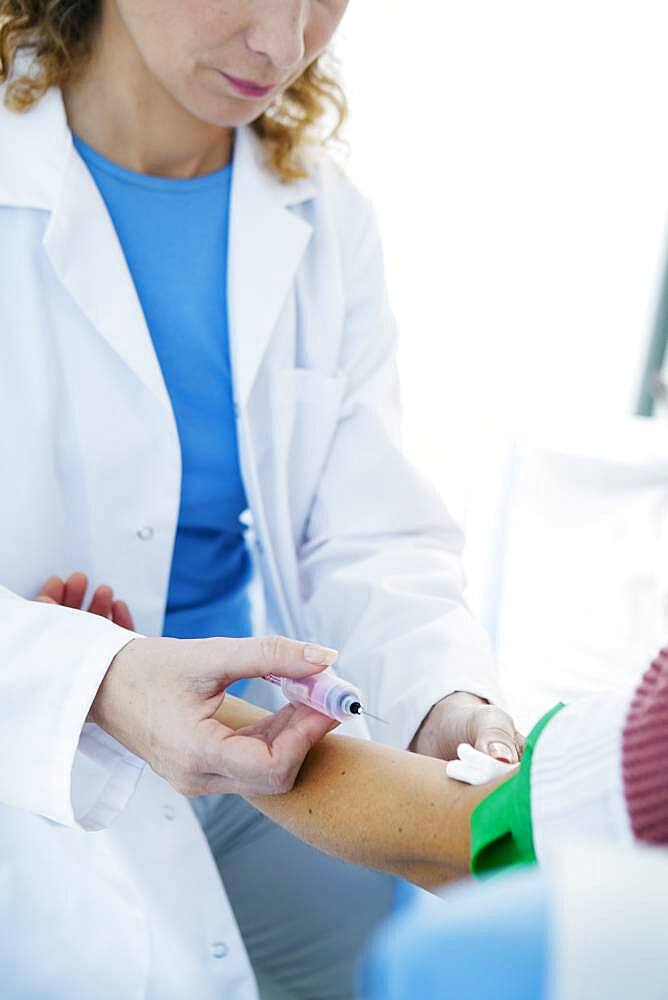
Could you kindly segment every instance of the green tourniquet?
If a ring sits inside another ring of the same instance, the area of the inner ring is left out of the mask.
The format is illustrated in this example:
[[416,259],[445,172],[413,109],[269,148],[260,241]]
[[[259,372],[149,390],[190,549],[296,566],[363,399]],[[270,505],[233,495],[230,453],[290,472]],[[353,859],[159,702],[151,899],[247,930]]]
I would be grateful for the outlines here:
[[536,860],[531,819],[531,762],[534,749],[542,731],[555,715],[565,706],[560,702],[540,719],[528,737],[520,767],[513,776],[502,784],[476,807],[471,816],[471,859],[470,870],[476,877],[499,869],[533,864]]

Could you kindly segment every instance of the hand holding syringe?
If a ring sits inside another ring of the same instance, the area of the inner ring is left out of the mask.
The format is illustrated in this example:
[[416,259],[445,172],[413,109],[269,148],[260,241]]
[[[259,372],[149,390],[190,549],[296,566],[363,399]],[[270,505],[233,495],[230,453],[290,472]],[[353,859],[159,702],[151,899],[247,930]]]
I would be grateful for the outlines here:
[[313,708],[325,715],[343,723],[352,717],[365,715],[378,721],[385,722],[364,709],[362,705],[362,695],[355,686],[331,673],[327,669],[322,672],[298,679],[285,678],[274,674],[265,675],[264,679],[280,687],[287,700],[292,703],[300,703]]

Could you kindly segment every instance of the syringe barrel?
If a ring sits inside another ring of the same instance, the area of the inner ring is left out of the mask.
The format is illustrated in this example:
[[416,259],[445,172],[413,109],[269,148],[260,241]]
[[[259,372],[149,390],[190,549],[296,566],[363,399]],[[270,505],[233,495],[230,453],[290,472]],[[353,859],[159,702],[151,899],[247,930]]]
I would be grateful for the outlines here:
[[356,686],[326,671],[299,679],[280,678],[280,686],[288,701],[305,704],[338,721],[343,722],[354,716],[349,707],[355,703],[361,704],[362,700],[361,694]]

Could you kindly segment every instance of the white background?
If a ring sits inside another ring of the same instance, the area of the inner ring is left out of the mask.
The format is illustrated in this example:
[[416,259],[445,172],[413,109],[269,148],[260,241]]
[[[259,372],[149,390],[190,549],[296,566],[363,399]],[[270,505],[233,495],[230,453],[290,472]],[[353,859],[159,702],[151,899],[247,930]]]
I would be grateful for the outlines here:
[[543,414],[577,418],[593,411],[618,415],[632,409],[658,291],[668,205],[668,9],[664,2],[599,0],[468,0],[351,0],[336,46],[352,111],[347,133],[351,146],[349,173],[377,205],[382,228],[391,298],[401,329],[406,445],[420,455],[426,438],[445,444],[470,419],[495,422],[501,414],[524,422]]
[[349,173],[378,207],[391,301],[400,326],[405,448],[439,488],[456,517],[465,519],[473,458],[476,462],[482,444],[510,425],[523,431],[543,423],[572,428],[615,421],[633,412],[662,276],[668,208],[668,12],[665,2],[601,0],[351,0],[335,46],[351,108]]

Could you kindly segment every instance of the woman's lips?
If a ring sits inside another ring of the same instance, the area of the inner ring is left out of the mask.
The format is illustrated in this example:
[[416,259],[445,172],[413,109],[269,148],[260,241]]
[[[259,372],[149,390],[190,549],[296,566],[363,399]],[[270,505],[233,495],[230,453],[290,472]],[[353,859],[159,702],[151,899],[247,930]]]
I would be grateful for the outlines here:
[[223,71],[223,75],[238,92],[244,96],[257,98],[266,96],[276,88],[276,85],[265,87],[258,86],[252,82],[231,76]]

